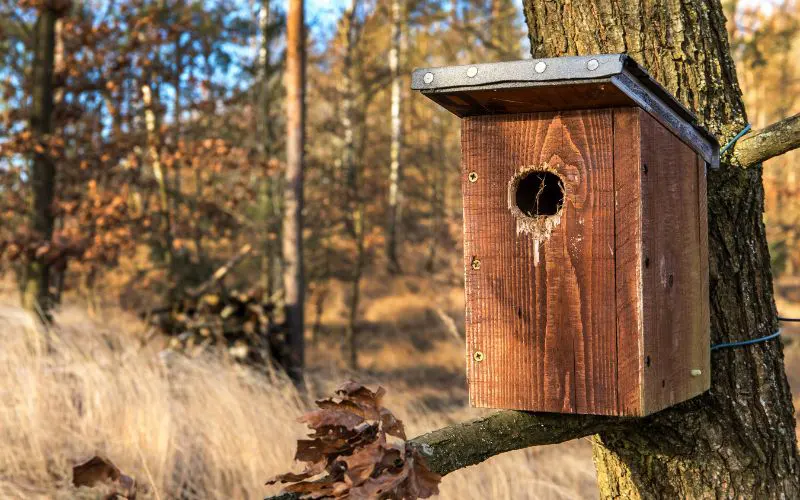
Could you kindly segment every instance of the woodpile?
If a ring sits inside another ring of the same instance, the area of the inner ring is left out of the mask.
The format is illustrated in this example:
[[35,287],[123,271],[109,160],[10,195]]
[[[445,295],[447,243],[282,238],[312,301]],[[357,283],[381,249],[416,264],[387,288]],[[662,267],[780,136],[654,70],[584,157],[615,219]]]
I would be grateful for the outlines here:
[[223,348],[232,359],[249,364],[264,365],[277,357],[276,349],[282,345],[284,333],[282,313],[275,296],[267,296],[261,288],[254,288],[243,290],[226,288],[221,281],[225,275],[252,250],[247,244],[232,259],[219,269],[201,286],[183,291],[165,307],[149,311],[148,322],[170,337],[170,348],[194,357],[213,346]]
[[281,329],[275,323],[273,314],[276,310],[275,303],[268,298],[257,288],[248,291],[226,290],[205,293],[196,297],[187,295],[175,302],[168,308],[151,312],[150,322],[171,338],[170,347],[184,352],[191,356],[196,356],[211,346],[223,346],[230,356],[238,361],[256,364],[265,364],[271,357],[271,337],[277,335]]

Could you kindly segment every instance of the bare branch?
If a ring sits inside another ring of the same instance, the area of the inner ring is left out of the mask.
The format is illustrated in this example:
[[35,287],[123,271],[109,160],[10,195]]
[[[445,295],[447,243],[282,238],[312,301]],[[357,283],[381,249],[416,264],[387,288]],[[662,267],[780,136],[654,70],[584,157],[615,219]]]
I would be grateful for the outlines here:
[[412,445],[418,448],[427,459],[429,467],[434,471],[443,475],[468,466],[477,464],[493,456],[515,450],[535,446],[556,444],[592,435],[605,430],[617,429],[630,423],[634,419],[588,415],[541,413],[533,413],[517,411],[501,411],[483,418],[446,427],[415,438],[411,440]]
[[193,297],[197,297],[206,292],[210,288],[217,283],[246,256],[252,251],[252,246],[246,243],[232,258],[221,267],[216,270],[211,277],[199,286],[195,288],[189,288],[187,291],[189,296]]
[[733,155],[741,166],[749,167],[785,153],[794,149],[800,148],[800,113],[775,123],[742,139],[734,146]]
[[[519,449],[535,446],[556,444],[592,435],[604,431],[619,430],[640,419],[571,414],[535,413],[516,411],[501,411],[479,419],[449,426],[414,438],[409,442],[427,458],[429,468],[438,474],[444,475],[466,467],[480,463],[493,456]],[[284,494],[266,500],[285,500],[298,499],[300,495]]]

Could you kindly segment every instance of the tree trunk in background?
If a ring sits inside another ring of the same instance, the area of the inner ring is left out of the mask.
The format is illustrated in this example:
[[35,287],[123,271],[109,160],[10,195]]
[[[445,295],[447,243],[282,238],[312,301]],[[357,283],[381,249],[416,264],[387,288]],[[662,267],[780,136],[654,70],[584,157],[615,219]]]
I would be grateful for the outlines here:
[[344,169],[346,180],[346,203],[349,214],[348,229],[355,243],[356,253],[351,274],[351,288],[348,317],[344,338],[345,358],[350,369],[356,370],[358,366],[356,334],[357,316],[360,299],[360,282],[363,269],[363,221],[359,187],[359,171],[356,158],[354,111],[355,82],[353,53],[357,42],[357,33],[356,19],[359,0],[353,0],[343,17],[343,25],[345,49],[343,63],[341,124],[343,131],[342,165]]
[[391,273],[399,273],[401,269],[398,256],[398,227],[401,213],[399,203],[400,195],[402,131],[401,108],[401,85],[402,79],[400,74],[401,40],[402,40],[404,11],[399,0],[392,0],[391,7],[392,18],[391,45],[389,56],[389,62],[392,81],[391,86],[391,131],[389,191],[389,218],[387,234],[387,246],[388,268]]
[[[782,344],[776,340],[746,347],[712,352],[712,389],[706,394],[646,419],[638,428],[618,433],[605,433],[597,437],[593,448],[602,498],[800,498],[800,477],[791,394],[784,371]],[[558,0],[547,2],[524,0],[524,7],[534,57],[628,52],[682,102],[697,113],[703,124],[724,142],[742,129],[747,120],[728,44],[725,20],[719,0],[670,1]],[[743,340],[767,335],[778,329],[763,216],[763,193],[760,167],[745,169],[732,164],[727,156],[718,171],[709,171],[708,181],[711,329],[713,343]]]
[[297,383],[302,382],[304,358],[304,286],[303,263],[303,181],[305,130],[305,37],[304,0],[289,0],[287,22],[286,76],[285,74],[287,119],[286,162],[282,246],[284,264],[283,281],[286,317],[288,353],[284,364],[290,377]]
[[160,139],[155,108],[158,99],[153,96],[153,90],[149,82],[142,85],[141,90],[144,109],[148,159],[158,186],[160,210],[160,226],[164,238],[163,245],[163,257],[170,271],[172,271],[173,255],[171,214],[168,191],[167,178],[164,168],[160,160]]
[[[174,109],[174,146],[175,150],[179,150],[182,137],[182,115],[183,111],[182,102],[182,89],[181,78],[184,70],[183,51],[183,47],[180,42],[180,36],[178,36],[174,44],[175,69],[173,77],[174,97],[173,105]],[[175,165],[173,169],[173,178],[172,187],[175,193],[181,195],[181,179],[182,161],[180,158],[175,160]],[[171,199],[171,213],[177,216],[180,212],[178,205],[180,196],[176,196]]]
[[[270,81],[271,76],[270,65],[270,39],[268,31],[271,18],[271,0],[262,0],[258,20],[258,26],[261,37],[258,49],[257,66],[258,87],[257,96],[256,125],[255,130],[258,149],[263,159],[268,162],[272,157],[272,139],[270,127],[271,110]],[[260,204],[265,223],[264,227],[263,250],[261,261],[262,286],[269,297],[280,287],[279,279],[275,278],[278,252],[274,237],[275,229],[275,219],[280,213],[273,210],[274,204],[273,196],[275,189],[271,173],[268,171],[264,173],[264,179],[260,194]]]
[[[34,30],[34,55],[32,81],[33,81],[30,126],[35,142],[46,141],[52,130],[53,90],[53,79],[55,44],[55,29],[58,13],[46,3],[41,9]],[[30,182],[32,186],[31,213],[31,226],[44,243],[52,239],[54,221],[52,206],[54,199],[55,167],[45,145],[31,158]],[[50,267],[48,263],[38,258],[32,258],[27,265],[22,285],[22,305],[29,310],[40,309],[45,316],[51,305],[49,289],[50,281]]]

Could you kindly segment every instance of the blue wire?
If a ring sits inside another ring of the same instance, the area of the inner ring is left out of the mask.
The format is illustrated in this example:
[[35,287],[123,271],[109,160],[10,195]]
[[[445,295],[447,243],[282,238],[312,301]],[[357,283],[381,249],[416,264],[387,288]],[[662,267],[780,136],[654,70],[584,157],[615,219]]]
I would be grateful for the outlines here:
[[711,352],[718,349],[745,346],[768,341],[776,338],[781,335],[781,329],[772,334],[764,337],[743,341],[738,342],[722,343],[711,346]]
[[727,151],[731,147],[744,135],[751,129],[751,125],[752,124],[748,123],[743,130],[739,132],[736,136],[723,146],[720,150],[720,155]]

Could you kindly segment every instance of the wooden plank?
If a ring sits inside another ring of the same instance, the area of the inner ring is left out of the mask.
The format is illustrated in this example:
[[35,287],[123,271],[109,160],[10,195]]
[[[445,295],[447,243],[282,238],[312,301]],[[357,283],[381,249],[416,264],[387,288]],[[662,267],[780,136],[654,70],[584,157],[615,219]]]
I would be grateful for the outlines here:
[[[565,112],[471,117],[462,122],[462,159],[463,175],[468,379],[471,403],[476,406],[558,412],[618,414],[615,300],[608,300],[615,289],[614,228],[613,126],[611,110]],[[549,238],[537,246],[528,234],[517,234],[517,223],[508,208],[508,183],[520,168],[535,167],[548,163],[564,181],[566,196],[562,216]],[[476,361],[475,351],[483,352],[483,360]],[[475,182],[470,181],[470,172],[477,175]]]
[[618,405],[621,415],[638,416],[643,414],[642,400],[643,362],[642,269],[645,264],[642,249],[641,149],[640,144],[640,115],[644,112],[638,108],[623,108],[614,110],[614,171],[616,204],[615,209],[616,285],[617,340],[618,358],[617,370],[618,388]]
[[644,413],[649,414],[690,398],[705,391],[703,377],[692,377],[691,370],[698,369],[707,374],[708,366],[703,364],[709,350],[707,329],[704,325],[703,308],[709,297],[703,293],[701,256],[702,252],[700,205],[696,153],[647,114],[641,113],[642,175],[642,252],[648,265],[642,270],[644,341]]

